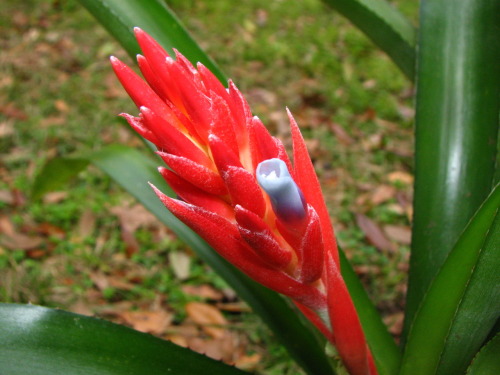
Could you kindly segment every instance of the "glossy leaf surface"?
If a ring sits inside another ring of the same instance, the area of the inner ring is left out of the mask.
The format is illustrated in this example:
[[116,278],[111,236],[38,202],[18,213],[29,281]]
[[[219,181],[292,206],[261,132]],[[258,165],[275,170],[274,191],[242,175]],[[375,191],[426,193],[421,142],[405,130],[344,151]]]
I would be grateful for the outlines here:
[[0,371],[2,375],[89,375],[103,375],[164,374],[169,373],[182,375],[211,374],[241,375],[247,373],[166,341],[107,321],[62,311],[32,305],[0,304]]
[[453,320],[453,324],[447,336],[444,350],[441,356],[437,373],[450,374],[456,374],[463,373],[472,359],[479,349],[500,316],[500,216],[497,212],[497,216],[490,229],[482,250],[464,294]]
[[[422,375],[440,373],[454,373],[455,361],[470,360],[488,334],[499,315],[498,266],[500,262],[499,246],[500,240],[500,186],[499,184],[478,211],[467,227],[436,277],[417,312],[414,322],[410,330],[403,358],[401,375],[415,374]],[[446,363],[440,364],[443,354],[446,354]],[[452,372],[437,372],[440,369]],[[490,298],[496,298],[493,302]],[[471,340],[472,344],[466,340]]]
[[336,10],[347,18],[362,31],[380,48],[388,55],[399,68],[410,80],[414,80],[416,55],[415,50],[416,33],[410,22],[390,4],[383,0],[322,0],[327,4]]
[[500,110],[500,3],[496,0],[474,0],[460,1],[438,0],[424,0],[421,6],[417,89],[414,221],[408,292],[406,308],[405,332],[407,332],[417,308],[433,279],[470,219],[480,205],[489,194],[493,185]]

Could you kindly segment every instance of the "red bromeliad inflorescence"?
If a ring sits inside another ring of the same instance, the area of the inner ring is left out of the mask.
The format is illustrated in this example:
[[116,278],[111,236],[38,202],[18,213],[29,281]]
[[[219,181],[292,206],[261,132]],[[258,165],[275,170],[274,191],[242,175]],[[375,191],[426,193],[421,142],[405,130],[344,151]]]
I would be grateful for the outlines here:
[[212,73],[200,63],[195,67],[177,51],[175,60],[145,32],[136,28],[135,34],[144,55],[136,58],[146,82],[120,61],[112,56],[111,62],[116,75],[141,112],[138,117],[122,114],[131,126],[143,137],[156,145],[158,154],[169,168],[160,167],[159,171],[180,199],[170,198],[153,187],[163,204],[178,218],[200,235],[222,256],[256,281],[291,298],[307,318],[311,320],[337,349],[345,366],[351,374],[376,374],[376,370],[356,311],[341,274],[336,242],[319,183],[299,129],[292,115],[288,112],[293,143],[293,165],[289,158],[282,143],[270,135],[260,120],[252,115],[246,100],[230,80],[227,90]]

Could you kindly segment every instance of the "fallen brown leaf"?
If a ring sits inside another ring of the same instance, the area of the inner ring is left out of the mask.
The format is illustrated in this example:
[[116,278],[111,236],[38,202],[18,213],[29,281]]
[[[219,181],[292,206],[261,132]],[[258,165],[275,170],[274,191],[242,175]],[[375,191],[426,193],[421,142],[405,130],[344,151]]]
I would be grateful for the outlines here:
[[66,191],[57,191],[55,192],[47,193],[43,198],[43,202],[47,204],[51,204],[58,203],[64,200],[68,197],[68,192]]
[[129,230],[127,226],[121,225],[121,237],[126,246],[125,251],[126,256],[129,258],[133,255],[139,252],[140,248],[139,242],[138,242],[133,233]]
[[331,128],[335,135],[336,139],[342,144],[346,146],[348,146],[354,143],[354,139],[346,132],[342,126],[336,123],[331,124]]
[[387,238],[385,234],[382,230],[379,225],[365,215],[357,213],[356,216],[356,220],[357,224],[361,229],[364,233],[366,237],[369,242],[380,250],[383,250],[392,252],[397,251],[395,247]]
[[402,312],[396,312],[396,313],[386,316],[382,319],[388,328],[390,333],[398,338],[400,334],[401,334],[403,325],[404,317],[404,313]]
[[368,152],[379,149],[382,147],[383,141],[383,135],[379,133],[376,133],[362,139],[361,144],[363,148],[363,150]]
[[40,246],[43,242],[43,238],[36,236],[31,236],[25,235],[21,233],[15,233],[14,235],[5,237],[1,242],[6,247],[12,250],[27,250],[36,248]]
[[38,248],[34,248],[36,249],[32,249],[26,250],[26,256],[29,258],[33,259],[37,259],[45,257],[47,255],[47,251],[44,249]]
[[369,107],[369,108],[366,109],[364,113],[359,116],[359,121],[365,122],[369,121],[373,121],[376,117],[377,119],[377,113],[375,109]]
[[101,291],[109,287],[109,284],[107,276],[105,274],[96,272],[90,272],[89,277],[97,288]]
[[76,230],[77,234],[80,238],[85,238],[90,236],[94,231],[96,222],[96,218],[92,211],[90,210],[85,210],[80,217]]
[[135,284],[125,280],[124,278],[120,277],[109,276],[108,278],[108,282],[111,287],[122,290],[129,291],[133,290],[136,286]]
[[0,202],[9,204],[13,204],[14,202],[14,196],[13,196],[11,191],[9,190],[0,190]]
[[411,221],[413,216],[413,212],[412,197],[410,196],[405,192],[398,192],[396,196],[398,202],[401,206],[406,214],[407,217],[409,221]]
[[414,152],[413,153],[413,149],[407,142],[409,141],[400,141],[392,140],[390,144],[385,147],[385,149],[389,152],[393,153],[401,157],[406,157],[408,158],[413,156]]
[[214,339],[204,339],[196,337],[188,339],[188,347],[196,352],[204,354],[211,358],[218,360],[221,360],[227,363],[233,363],[240,353],[238,354],[236,338],[228,332],[224,336]]
[[110,210],[113,214],[117,216],[122,226],[127,228],[130,232],[134,233],[138,228],[146,226],[155,225],[159,225],[158,219],[152,214],[142,205],[136,204],[135,206],[129,207],[116,206],[111,208]]
[[142,332],[154,334],[159,335],[163,334],[171,323],[173,319],[172,314],[162,310],[158,311],[129,311],[121,312],[119,315],[127,324],[131,326],[135,329]]
[[403,215],[405,214],[405,210],[404,209],[401,205],[394,203],[395,204],[390,204],[386,206],[387,210],[388,210],[398,215]]
[[14,234],[15,232],[15,227],[7,216],[0,216],[0,233],[5,235],[10,236]]
[[364,265],[358,265],[354,266],[354,269],[357,275],[376,275],[380,274],[380,267],[376,265],[371,265],[368,264]]
[[6,116],[7,117],[12,118],[18,120],[24,120],[28,119],[28,116],[24,111],[19,108],[13,103],[8,103],[4,105],[0,105],[0,113]]
[[225,329],[221,327],[227,325],[227,321],[221,312],[215,307],[211,305],[203,303],[197,302],[189,302],[185,307],[188,316],[196,323],[201,326],[201,327],[205,333],[214,338],[219,338],[224,337]]
[[394,187],[390,185],[384,185],[386,184],[378,186],[371,195],[371,200],[370,198],[371,203],[375,206],[377,206],[395,197],[396,191],[395,187]]
[[190,277],[190,269],[191,259],[186,253],[178,251],[173,251],[168,254],[169,263],[176,277],[180,280],[184,280]]
[[65,124],[67,120],[68,119],[64,116],[58,115],[60,116],[50,116],[45,118],[40,121],[39,126],[42,128],[47,128],[52,126],[56,126]]
[[207,284],[200,285],[185,285],[181,287],[182,291],[186,294],[199,297],[205,299],[218,301],[223,299],[224,295],[219,291]]
[[412,107],[405,106],[403,105],[399,105],[399,108],[398,108],[401,115],[406,119],[413,119],[415,115],[415,109]]
[[184,347],[188,347],[188,339],[184,336],[177,334],[166,335],[165,339],[170,341],[177,345]]
[[93,312],[90,307],[88,303],[81,299],[79,299],[79,300],[69,307],[69,311],[79,314],[89,316],[93,316]]
[[9,122],[5,121],[0,123],[0,138],[3,138],[14,134],[14,127],[12,122]]
[[231,303],[217,303],[216,305],[220,310],[224,311],[240,313],[241,312],[250,312],[251,310],[249,306],[246,303],[242,302],[235,302]]
[[11,222],[8,217],[4,216],[0,216],[0,232],[4,235],[0,240],[2,245],[7,248],[13,250],[32,250],[39,247],[44,241],[42,237],[34,235],[28,235],[18,232]]
[[402,171],[395,171],[390,173],[387,175],[389,181],[394,183],[394,182],[398,181],[405,184],[409,185],[413,185],[414,177],[410,174],[406,172]]
[[411,230],[410,228],[406,226],[388,225],[384,226],[384,231],[387,235],[388,237],[394,241],[405,245],[409,245],[411,242]]
[[89,276],[92,281],[95,285],[100,291],[104,290],[110,287],[116,288],[117,289],[129,291],[133,289],[135,286],[134,284],[129,282],[123,277],[114,276],[105,274],[100,272],[92,272]]
[[64,100],[58,99],[59,100],[55,100],[54,105],[56,109],[60,112],[65,112],[63,113],[69,112],[70,109],[68,105]]
[[169,327],[168,328],[168,333],[166,337],[168,338],[171,336],[181,336],[186,338],[191,337],[196,337],[200,335],[200,331],[197,326],[196,327],[193,323],[189,324],[184,323],[181,325],[173,325]]
[[373,79],[369,79],[369,80],[364,81],[362,85],[363,85],[363,87],[367,89],[371,89],[377,86],[377,81]]
[[57,226],[47,222],[44,222],[37,225],[35,229],[37,233],[42,234],[47,237],[55,237],[59,239],[63,239],[66,235],[66,234],[65,230]]
[[238,368],[242,370],[248,371],[252,371],[255,370],[262,358],[262,355],[258,353],[253,353],[255,354],[247,355],[243,355],[237,359],[234,363],[234,365]]

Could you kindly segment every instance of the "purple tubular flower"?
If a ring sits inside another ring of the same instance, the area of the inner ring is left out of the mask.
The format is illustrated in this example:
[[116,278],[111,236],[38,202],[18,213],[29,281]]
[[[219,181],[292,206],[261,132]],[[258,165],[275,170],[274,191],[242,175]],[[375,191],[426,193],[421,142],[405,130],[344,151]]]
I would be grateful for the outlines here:
[[307,213],[306,202],[300,189],[292,178],[289,172],[285,162],[277,158],[272,158],[262,162],[257,166],[256,175],[258,182],[262,189],[267,193],[270,198],[273,210],[276,215],[281,221],[291,223],[301,221],[306,217]]

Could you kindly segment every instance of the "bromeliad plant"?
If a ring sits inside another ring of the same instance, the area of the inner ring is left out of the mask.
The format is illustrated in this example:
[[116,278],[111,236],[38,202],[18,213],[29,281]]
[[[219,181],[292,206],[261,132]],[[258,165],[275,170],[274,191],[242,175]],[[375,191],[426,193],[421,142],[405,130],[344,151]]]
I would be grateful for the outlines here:
[[[291,163],[281,143],[269,135],[258,118],[253,117],[243,97],[231,82],[226,90],[224,76],[183,29],[169,9],[158,1],[80,0],[118,39],[133,56],[139,51],[131,30],[134,25],[149,31],[159,43],[138,29],[137,39],[144,55],[137,59],[146,83],[121,62],[112,58],[113,69],[140,110],[139,117],[124,115],[132,127],[155,146],[168,167],[159,170],[172,189],[156,173],[156,162],[124,147],[113,147],[84,159],[54,159],[41,173],[35,188],[42,194],[47,177],[54,166],[70,168],[76,173],[90,161],[108,173],[168,225],[233,286],[273,330],[307,374],[332,374],[337,371],[325,353],[323,341],[315,336],[313,324],[335,346],[347,371],[353,374],[499,374],[500,260],[500,189],[495,175],[500,97],[500,3],[495,0],[425,0],[421,2],[420,23],[417,33],[406,19],[383,0],[324,0],[347,17],[392,58],[404,74],[417,83],[416,114],[415,192],[412,249],[409,284],[401,349],[394,343],[335,242],[318,183],[297,125],[289,114],[294,149]],[[0,366],[7,374],[86,373],[116,373],[237,374],[243,372],[152,337],[102,321],[34,306],[0,305]],[[166,207],[237,268],[232,267],[160,205],[145,181],[150,181]],[[307,323],[271,289],[287,295],[312,324]],[[173,60],[164,49],[179,48]],[[268,288],[264,288],[247,278],[240,270]],[[203,61],[195,68],[190,62]]]
[[252,115],[247,102],[231,81],[227,90],[211,72],[200,63],[196,69],[180,52],[173,60],[148,34],[136,28],[136,36],[144,56],[138,55],[138,63],[147,84],[128,67],[116,58],[111,59],[114,70],[124,87],[140,110],[140,117],[123,115],[135,131],[156,146],[158,153],[170,169],[160,168],[160,172],[181,200],[173,199],[154,188],[160,199],[173,214],[190,227],[227,260],[262,285],[290,297],[300,309],[336,347],[345,365],[351,374],[377,374],[354,306],[341,275],[339,258],[334,235],[318,181],[297,124],[289,112],[293,144],[293,167],[281,142],[270,135],[260,120]]

